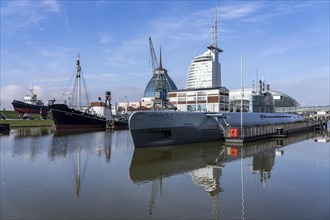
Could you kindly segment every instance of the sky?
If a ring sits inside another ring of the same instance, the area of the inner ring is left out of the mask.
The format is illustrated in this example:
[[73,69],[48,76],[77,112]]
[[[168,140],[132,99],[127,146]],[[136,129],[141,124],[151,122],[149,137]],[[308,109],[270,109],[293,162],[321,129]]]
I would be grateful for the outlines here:
[[[39,98],[46,102],[51,99],[62,100],[68,96],[68,86],[76,70],[76,60],[79,52],[82,70],[90,95],[91,101],[95,101],[107,91],[112,92],[112,104],[125,101],[125,95],[128,101],[139,101],[142,97],[146,86],[152,76],[152,71],[148,38],[151,37],[158,59],[160,47],[162,52],[162,64],[179,89],[185,89],[187,71],[193,57],[205,52],[208,45],[212,43],[211,29],[214,21],[216,6],[218,10],[218,47],[224,50],[219,59],[222,70],[222,85],[229,89],[239,89],[241,85],[241,68],[243,72],[243,87],[251,88],[254,80],[264,78],[273,90],[283,92],[294,98],[303,106],[330,104],[329,38],[329,14],[330,8],[328,0],[295,1],[247,1],[223,1],[219,0],[205,1],[115,1],[105,0],[101,1],[75,0],[68,1],[60,0],[1,0],[1,47],[0,108],[13,109],[11,103],[14,99],[22,100],[32,86]],[[241,67],[241,54],[243,58]]]

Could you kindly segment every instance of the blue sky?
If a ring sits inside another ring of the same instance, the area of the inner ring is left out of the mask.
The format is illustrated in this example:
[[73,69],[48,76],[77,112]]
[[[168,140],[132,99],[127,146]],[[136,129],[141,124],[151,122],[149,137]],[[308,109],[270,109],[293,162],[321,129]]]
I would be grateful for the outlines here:
[[244,87],[252,87],[252,81],[256,79],[257,67],[259,78],[263,77],[271,85],[271,89],[286,93],[300,102],[302,106],[311,105],[329,105],[329,1],[213,1],[94,1],[18,0],[1,0],[1,108],[12,109],[11,103],[13,99],[22,100],[32,85],[40,98],[47,102],[48,99],[60,99],[75,71],[75,62],[79,51],[82,69],[92,100],[96,101],[99,96],[103,97],[106,90],[112,91],[112,103],[124,101],[125,92],[129,101],[138,101],[143,95],[144,90],[152,75],[148,37],[151,36],[157,55],[161,46],[163,65],[179,89],[184,89],[188,68],[192,58],[204,52],[211,41],[211,27],[213,23],[215,6],[218,5],[218,46],[225,51],[219,56],[222,67],[222,85],[230,89],[240,88],[240,54],[243,53]]

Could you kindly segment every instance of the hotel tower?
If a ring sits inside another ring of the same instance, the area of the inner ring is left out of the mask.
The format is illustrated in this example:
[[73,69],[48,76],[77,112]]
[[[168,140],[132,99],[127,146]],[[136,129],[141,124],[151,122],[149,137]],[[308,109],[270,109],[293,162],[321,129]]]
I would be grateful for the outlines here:
[[205,88],[220,87],[221,85],[221,65],[218,59],[219,53],[224,51],[222,49],[218,48],[217,43],[217,7],[215,10],[215,19],[214,24],[212,27],[212,45],[207,46],[207,51],[200,55],[194,57],[189,67],[188,72],[186,84],[186,88],[189,89]]

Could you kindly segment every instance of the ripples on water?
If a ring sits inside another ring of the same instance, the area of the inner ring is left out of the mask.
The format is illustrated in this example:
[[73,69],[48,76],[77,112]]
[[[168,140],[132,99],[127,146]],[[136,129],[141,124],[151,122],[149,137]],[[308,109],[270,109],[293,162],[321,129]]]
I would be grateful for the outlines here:
[[314,133],[305,133],[285,138],[245,144],[243,148],[219,142],[213,142],[175,146],[135,149],[129,130],[109,132],[104,131],[74,132],[58,132],[51,128],[29,128],[25,129],[12,129],[9,134],[0,135],[1,151],[1,219],[213,219],[329,219],[329,142],[317,142],[329,137],[325,135],[318,135]]

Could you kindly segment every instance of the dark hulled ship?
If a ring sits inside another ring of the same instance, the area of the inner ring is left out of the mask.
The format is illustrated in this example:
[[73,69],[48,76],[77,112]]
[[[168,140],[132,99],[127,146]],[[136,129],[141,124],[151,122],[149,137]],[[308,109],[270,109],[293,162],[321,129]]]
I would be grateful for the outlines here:
[[[88,106],[81,106],[81,81],[82,77],[81,70],[79,54],[78,55],[77,63],[76,80],[71,102],[77,99],[76,106],[72,102],[70,108],[67,104],[51,104],[50,109],[52,113],[56,129],[93,129],[97,128],[104,129],[109,125],[116,129],[128,127],[128,121],[124,122],[115,120],[114,119],[111,114],[111,104],[110,106],[111,93],[108,91],[106,91],[105,98],[105,102],[102,102],[100,96],[98,102],[93,102]],[[86,89],[86,85],[84,84],[85,93],[87,93]],[[86,82],[83,79],[82,81],[84,83]],[[87,102],[90,103],[88,99],[87,97]]]
[[54,104],[50,106],[56,128],[57,129],[70,129],[79,128],[83,129],[92,128],[106,128],[106,122],[107,122],[106,118],[88,112],[76,110],[77,109],[70,108],[65,104]]

